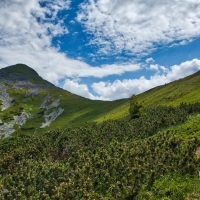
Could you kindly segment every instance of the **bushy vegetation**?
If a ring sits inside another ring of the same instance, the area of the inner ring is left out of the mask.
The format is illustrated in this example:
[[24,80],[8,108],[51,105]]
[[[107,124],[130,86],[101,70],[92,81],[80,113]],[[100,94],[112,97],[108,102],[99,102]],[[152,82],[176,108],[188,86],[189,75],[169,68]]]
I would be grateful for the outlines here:
[[200,192],[197,186],[198,181],[199,161],[195,152],[200,143],[200,139],[195,135],[189,138],[186,138],[179,127],[182,125],[186,127],[190,124],[190,129],[194,128],[190,118],[195,118],[196,114],[200,113],[200,103],[193,104],[182,104],[177,107],[166,107],[162,106],[144,109],[139,117],[132,120],[128,117],[120,120],[106,121],[100,124],[92,123],[87,123],[78,127],[70,127],[66,129],[55,129],[42,134],[34,134],[30,136],[20,134],[0,141],[0,199],[127,199],[190,199],[199,197]]
[[177,173],[175,174],[162,176],[160,179],[156,180],[150,190],[144,190],[147,188],[142,189],[139,194],[138,197],[140,199],[158,200],[162,199],[183,200],[185,199],[190,200],[195,200],[200,199],[200,186],[199,188],[200,181],[198,177],[196,176],[192,176],[187,174],[183,175]]

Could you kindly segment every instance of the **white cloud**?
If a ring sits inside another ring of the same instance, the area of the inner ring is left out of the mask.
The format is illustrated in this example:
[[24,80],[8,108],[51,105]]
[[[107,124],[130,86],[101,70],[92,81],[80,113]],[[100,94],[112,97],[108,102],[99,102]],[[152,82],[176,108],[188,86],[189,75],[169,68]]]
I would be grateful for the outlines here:
[[148,58],[144,61],[147,63],[153,63],[154,61],[155,60],[151,57],[149,58]]
[[88,86],[87,84],[80,84],[80,79],[70,79],[66,78],[62,88],[74,94],[87,98],[95,100],[111,100],[108,98],[106,98],[102,96],[95,96],[89,91]]
[[[66,57],[64,53],[58,53],[57,50],[52,48],[48,49],[41,49],[37,45],[35,48],[32,44],[33,49],[28,49],[32,46],[27,46],[27,51],[22,50],[24,49],[19,48],[17,52],[11,47],[5,51],[0,47],[0,58],[3,58],[4,61],[6,61],[6,65],[1,63],[2,67],[9,66],[7,65],[15,64],[17,60],[19,64],[20,63],[25,63],[36,70],[42,77],[51,82],[58,85],[58,81],[66,77],[87,77],[91,76],[95,77],[100,78],[111,75],[120,75],[125,72],[136,71],[140,69],[140,64],[123,64],[121,65],[117,64],[109,65],[105,65],[98,67],[93,67],[79,60],[74,60]],[[10,55],[12,55],[12,61],[10,62]],[[33,52],[37,50],[37,53]],[[11,52],[15,52],[14,54]]]
[[[64,53],[59,52],[59,48],[52,47],[51,43],[53,38],[56,36],[66,34],[68,33],[67,27],[65,27],[62,20],[57,17],[58,10],[69,9],[69,1],[59,0],[49,3],[45,7],[41,7],[38,0],[28,0],[30,1],[23,0],[17,1],[11,0],[13,1],[4,1],[4,3],[0,2],[0,68],[19,63],[24,63],[35,69],[42,77],[55,84],[58,84],[59,79],[67,77],[85,77],[92,76],[100,78],[111,75],[120,75],[126,72],[135,71],[140,69],[140,65],[128,63],[122,64],[115,64],[92,67],[78,58],[76,60],[68,58]],[[47,14],[52,17],[47,18],[46,15]],[[54,23],[56,18],[57,24]]]
[[[181,78],[198,70],[200,61],[196,59],[178,65],[174,65],[169,69],[163,66],[155,65],[150,65],[149,69],[160,71],[148,80],[144,77],[137,79],[131,79],[117,80],[112,83],[102,82],[92,84],[93,91],[100,96],[93,95],[86,84],[81,84],[76,78],[92,76],[98,78],[105,77],[111,75],[121,75],[126,72],[131,72],[139,70],[149,64],[155,61],[151,58],[146,59],[146,64],[143,66],[134,62],[118,64],[109,64],[93,67],[84,62],[81,58],[73,59],[68,58],[65,53],[61,53],[58,48],[52,46],[52,39],[57,36],[68,34],[68,30],[63,21],[57,15],[60,10],[69,9],[70,1],[63,0],[47,1],[46,7],[41,7],[40,2],[45,2],[42,0],[12,0],[8,1],[0,1],[0,68],[19,63],[23,63],[28,65],[37,71],[41,76],[49,81],[58,85],[60,79],[66,79],[63,88],[85,97],[93,99],[106,99],[110,100],[129,97],[133,93],[139,93],[156,86],[162,84]],[[89,4],[83,4],[77,19],[84,24],[88,32],[96,35],[89,43],[100,46],[100,51],[104,54],[110,52],[115,54],[124,51],[143,54],[148,48],[151,51],[155,43],[169,43],[179,39],[181,44],[185,44],[194,37],[199,35],[200,26],[200,16],[197,12],[199,6],[198,1],[191,0],[175,1],[165,1],[165,6],[162,2],[156,1],[136,1],[126,0],[122,1],[116,0],[99,0],[95,2],[91,0]],[[168,10],[173,11],[168,14]]]
[[159,65],[157,64],[153,64],[155,65],[151,64],[149,68],[151,70],[156,70],[156,72],[159,68]]
[[78,80],[75,80],[65,79],[65,82],[63,86],[63,89],[66,89],[68,91],[81,96],[92,99],[95,99],[95,97],[90,93],[86,84],[79,84]]
[[199,70],[200,70],[200,60],[196,59],[193,59],[193,60],[182,63],[179,65],[175,65],[173,66],[168,69],[163,66],[160,66],[162,70],[165,73],[163,73],[159,75],[157,73],[154,75],[149,79],[147,79],[143,76],[138,79],[132,79],[116,80],[112,83],[106,82],[102,82],[94,83],[93,82],[92,87],[95,92],[100,95],[102,99],[107,99],[112,100],[116,99],[127,98],[131,95],[134,94],[138,94],[143,92],[156,86],[171,82],[189,75]]
[[159,1],[145,0],[134,0],[136,1],[128,0],[89,0],[89,2],[86,1],[82,4],[81,9],[78,13],[77,20],[85,26],[87,32],[93,35],[93,37],[89,43],[99,47],[99,54],[116,54],[125,51],[125,52],[139,55],[151,52],[157,47],[155,45],[176,43],[180,45],[184,45],[193,40],[193,38],[200,36],[200,0],[184,0],[180,1],[174,0]]

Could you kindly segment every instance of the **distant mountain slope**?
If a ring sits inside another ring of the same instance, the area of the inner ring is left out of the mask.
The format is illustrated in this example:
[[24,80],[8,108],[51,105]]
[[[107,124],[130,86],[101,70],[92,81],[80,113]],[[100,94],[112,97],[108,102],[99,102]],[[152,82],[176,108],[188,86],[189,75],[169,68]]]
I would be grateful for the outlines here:
[[[63,128],[69,125],[76,125],[84,122],[97,120],[103,118],[108,113],[128,100],[119,100],[111,102],[90,100],[73,94],[55,86],[47,81],[43,80],[34,70],[27,66],[22,64],[18,64],[13,66],[7,67],[0,70],[0,121],[0,135],[4,134],[7,136],[18,130],[18,132],[34,133],[44,129],[45,128],[51,128],[59,127]],[[115,118],[118,118],[120,114],[114,112]]]

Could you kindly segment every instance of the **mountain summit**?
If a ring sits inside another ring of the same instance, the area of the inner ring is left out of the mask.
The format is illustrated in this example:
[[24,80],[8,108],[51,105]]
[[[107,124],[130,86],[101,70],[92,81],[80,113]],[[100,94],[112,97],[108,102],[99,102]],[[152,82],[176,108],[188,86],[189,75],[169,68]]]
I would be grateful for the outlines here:
[[33,69],[23,64],[18,64],[7,67],[0,70],[0,111],[1,109],[0,118],[0,135],[4,135],[7,137],[18,130],[18,132],[31,133],[38,132],[45,128],[61,127],[63,128],[70,125],[74,125],[89,121],[97,120],[103,118],[108,113],[128,100],[120,100],[112,102],[100,101],[94,101],[75,95],[60,88],[56,87],[47,81],[43,80]]

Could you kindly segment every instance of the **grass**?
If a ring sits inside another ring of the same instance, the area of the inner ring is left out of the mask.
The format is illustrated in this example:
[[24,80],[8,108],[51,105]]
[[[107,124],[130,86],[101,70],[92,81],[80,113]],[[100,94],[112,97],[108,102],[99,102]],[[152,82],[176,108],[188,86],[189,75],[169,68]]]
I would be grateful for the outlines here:
[[137,198],[143,200],[145,199],[152,200],[184,200],[182,199],[189,200],[195,200],[200,199],[200,190],[199,186],[200,182],[198,176],[194,176],[175,174],[169,174],[164,176],[158,180],[155,181],[151,190],[147,190],[144,187],[142,192],[141,190],[139,197]]
[[187,139],[191,139],[196,137],[196,138],[200,139],[200,123],[199,125],[200,118],[200,114],[197,114],[199,115],[189,117],[189,119],[184,123],[170,128],[178,132],[177,137],[179,137]]
[[[44,99],[49,93],[52,99],[60,99],[60,103],[59,107],[63,108],[64,112],[53,122],[52,122],[50,126],[44,129],[57,127],[64,128],[70,125],[79,125],[85,122],[96,121],[94,122],[101,123],[107,120],[113,120],[125,117],[125,116],[129,115],[129,99],[123,99],[112,101],[106,101],[90,100],[76,95],[54,86],[41,78],[35,71],[26,65],[19,64],[17,65],[11,66],[0,70],[5,71],[9,73],[18,73],[22,75],[27,77],[32,83],[37,84],[48,84],[49,88],[40,90],[38,95],[33,98],[31,96],[24,98],[27,91],[26,87],[22,90],[15,90],[10,87],[8,91],[9,95],[19,104],[17,105],[12,105],[10,108],[3,112],[3,115],[9,114],[9,112],[13,110],[17,112],[21,106],[25,111],[31,113],[34,117],[25,124],[22,128],[35,127],[40,131],[40,127],[44,120],[43,116],[36,113],[40,112],[39,108],[42,103]],[[151,107],[159,105],[171,105],[176,106],[183,102],[190,102],[192,103],[200,101],[200,95],[199,91],[200,85],[200,71],[194,74],[183,79],[178,80],[171,83],[156,87],[143,93],[138,95],[138,99],[141,104],[145,107]],[[34,130],[29,131],[32,133]]]
[[[137,95],[138,97],[139,102],[145,107],[152,107],[160,105],[171,106],[177,106],[181,103],[183,102],[192,103],[199,102],[200,100],[200,72],[191,75],[173,82],[153,88],[141,94]],[[115,119],[126,116],[129,114],[129,102],[128,98],[125,102],[121,102],[123,103],[118,107],[107,113],[104,117],[107,119],[112,118],[110,119]],[[102,117],[97,121],[103,121]]]
[[138,96],[139,100],[143,103],[144,106],[168,105],[178,106],[181,102],[183,102],[192,103],[200,101],[200,95],[199,91],[200,83],[200,72],[198,72],[194,74],[187,77],[183,79],[178,80],[165,85],[156,87],[143,93],[139,95]]

